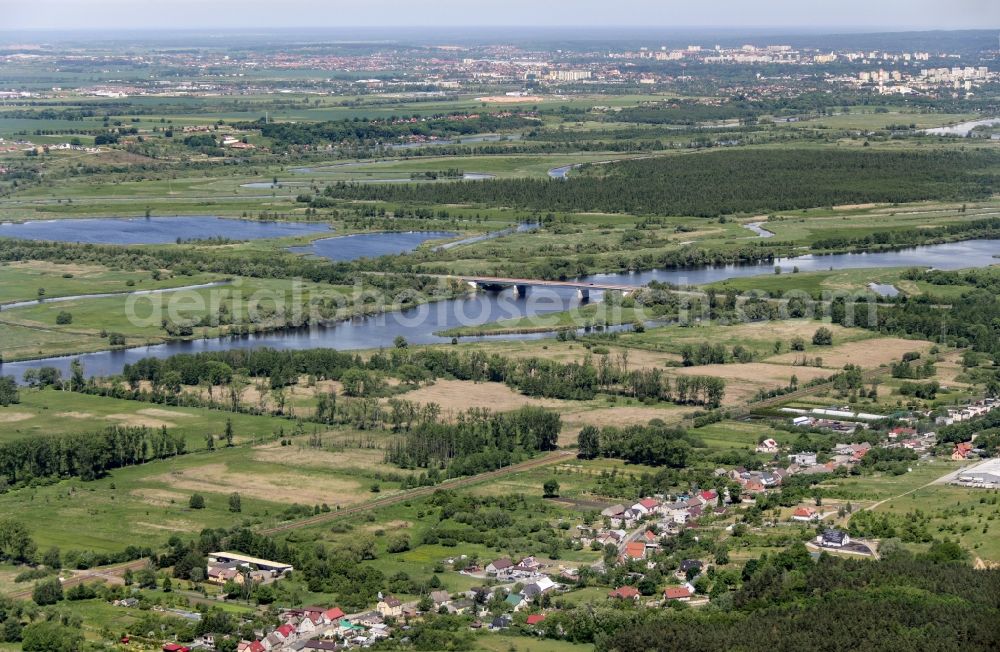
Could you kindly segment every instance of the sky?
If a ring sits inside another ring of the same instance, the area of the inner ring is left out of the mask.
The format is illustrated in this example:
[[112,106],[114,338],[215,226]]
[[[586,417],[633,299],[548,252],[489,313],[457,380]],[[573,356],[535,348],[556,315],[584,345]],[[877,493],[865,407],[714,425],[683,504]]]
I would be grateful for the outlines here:
[[40,29],[196,28],[200,29],[381,26],[388,27],[521,26],[552,27],[619,27],[806,28],[812,30],[895,31],[918,29],[1000,29],[1000,0],[765,0],[422,0],[0,0],[0,30]]

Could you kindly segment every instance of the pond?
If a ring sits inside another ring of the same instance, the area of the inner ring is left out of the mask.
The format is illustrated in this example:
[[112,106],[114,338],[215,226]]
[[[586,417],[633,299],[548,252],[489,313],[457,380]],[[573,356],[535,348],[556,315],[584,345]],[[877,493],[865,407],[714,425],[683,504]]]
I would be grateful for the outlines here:
[[158,217],[123,218],[113,217],[32,221],[17,223],[0,223],[0,237],[81,243],[128,245],[173,243],[179,240],[223,238],[238,240],[254,240],[307,235],[331,231],[327,224],[298,222],[260,221],[222,218],[215,216],[184,216]]
[[889,284],[875,283],[873,282],[868,285],[869,289],[875,293],[881,296],[890,298],[900,296],[900,291],[893,285]]
[[450,232],[426,231],[428,232],[387,232],[356,234],[316,240],[309,245],[289,248],[291,252],[308,254],[325,258],[335,261],[349,261],[364,257],[373,258],[388,255],[394,255],[412,251],[426,241],[451,238],[457,234]]

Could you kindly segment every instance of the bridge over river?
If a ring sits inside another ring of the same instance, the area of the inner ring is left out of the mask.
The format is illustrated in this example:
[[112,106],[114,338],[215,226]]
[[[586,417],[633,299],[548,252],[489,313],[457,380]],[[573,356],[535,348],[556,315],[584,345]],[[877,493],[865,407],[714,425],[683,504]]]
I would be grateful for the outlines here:
[[566,281],[479,276],[459,276],[461,280],[474,287],[490,290],[500,290],[513,287],[519,295],[524,296],[530,287],[547,287],[576,289],[581,298],[589,299],[590,291],[620,291],[626,296],[640,288],[640,286],[615,283],[576,281]]

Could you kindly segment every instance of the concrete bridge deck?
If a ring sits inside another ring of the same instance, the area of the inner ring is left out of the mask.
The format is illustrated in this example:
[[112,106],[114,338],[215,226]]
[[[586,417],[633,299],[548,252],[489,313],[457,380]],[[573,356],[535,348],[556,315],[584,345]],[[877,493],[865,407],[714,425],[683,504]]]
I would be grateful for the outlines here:
[[640,286],[611,283],[548,280],[476,276],[460,276],[459,278],[473,286],[485,288],[501,288],[514,287],[519,294],[524,294],[529,287],[546,287],[576,289],[582,296],[589,296],[589,291],[619,291],[625,294],[629,294],[641,288]]

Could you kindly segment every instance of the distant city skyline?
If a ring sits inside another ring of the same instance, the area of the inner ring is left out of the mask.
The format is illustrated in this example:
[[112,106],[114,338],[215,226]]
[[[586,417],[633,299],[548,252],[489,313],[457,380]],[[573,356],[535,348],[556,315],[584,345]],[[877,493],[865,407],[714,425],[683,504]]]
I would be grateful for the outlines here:
[[531,0],[506,0],[500,3],[472,3],[462,0],[437,0],[429,5],[398,0],[281,0],[164,0],[155,3],[145,0],[0,0],[1,31],[49,29],[57,30],[162,28],[191,29],[330,27],[416,27],[501,26],[574,27],[753,28],[872,31],[897,31],[943,29],[1000,29],[1000,3],[996,0],[954,0],[948,3],[932,0],[846,0],[825,4],[786,0],[751,3],[741,0],[714,0],[698,3],[667,0],[582,0],[542,3]]

